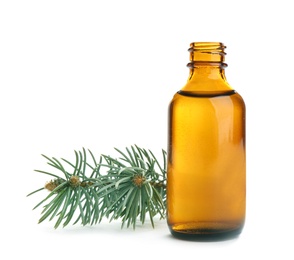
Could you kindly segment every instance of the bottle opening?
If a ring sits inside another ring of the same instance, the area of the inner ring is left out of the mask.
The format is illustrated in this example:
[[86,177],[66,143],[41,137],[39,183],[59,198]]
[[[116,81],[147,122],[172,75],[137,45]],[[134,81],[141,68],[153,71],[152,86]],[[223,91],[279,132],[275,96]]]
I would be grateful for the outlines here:
[[190,48],[188,50],[190,53],[190,60],[191,62],[186,66],[190,67],[194,67],[197,65],[211,63],[213,63],[209,65],[214,65],[223,67],[223,68],[228,66],[225,62],[224,64],[226,52],[225,51],[226,46],[223,43],[219,42],[194,42],[190,44]]

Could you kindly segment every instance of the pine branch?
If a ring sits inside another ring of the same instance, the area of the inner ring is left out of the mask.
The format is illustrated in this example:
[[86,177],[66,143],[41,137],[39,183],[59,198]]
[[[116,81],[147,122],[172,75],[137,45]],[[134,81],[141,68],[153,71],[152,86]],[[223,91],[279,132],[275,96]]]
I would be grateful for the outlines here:
[[44,187],[30,193],[29,196],[45,189],[50,191],[49,195],[35,206],[34,209],[43,205],[42,215],[38,223],[40,223],[47,219],[51,220],[56,219],[54,227],[57,228],[62,224],[64,227],[71,223],[74,217],[73,225],[79,222],[83,225],[91,225],[99,223],[106,217],[110,221],[120,219],[122,222],[122,227],[126,226],[135,228],[138,221],[144,224],[148,215],[154,228],[154,217],[159,214],[160,218],[165,218],[166,191],[166,152],[162,150],[163,160],[162,166],[151,151],[143,149],[135,145],[125,149],[124,152],[116,148],[115,151],[119,154],[119,158],[114,157],[107,155],[101,155],[97,161],[92,152],[88,150],[91,159],[91,163],[88,161],[87,152],[84,148],[82,151],[75,151],[75,162],[73,163],[65,159],[58,160],[54,157],[50,158],[44,155],[42,156],[47,159],[48,165],[52,167],[58,174],[40,170],[34,170],[36,171],[56,178],[46,183]]

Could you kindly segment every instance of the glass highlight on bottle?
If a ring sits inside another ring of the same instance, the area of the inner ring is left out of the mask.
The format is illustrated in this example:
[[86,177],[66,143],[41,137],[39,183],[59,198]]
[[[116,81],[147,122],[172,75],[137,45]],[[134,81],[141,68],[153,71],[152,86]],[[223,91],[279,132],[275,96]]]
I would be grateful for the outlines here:
[[226,53],[224,44],[217,42],[195,42],[190,45],[190,61],[188,65],[190,71],[187,83],[182,89],[175,94],[169,106],[168,145],[167,190],[167,220],[170,231],[174,236],[186,239],[214,239],[231,237],[240,234],[244,226],[246,205],[246,167],[245,144],[245,105],[242,98],[227,82],[224,71],[227,66],[224,62]]

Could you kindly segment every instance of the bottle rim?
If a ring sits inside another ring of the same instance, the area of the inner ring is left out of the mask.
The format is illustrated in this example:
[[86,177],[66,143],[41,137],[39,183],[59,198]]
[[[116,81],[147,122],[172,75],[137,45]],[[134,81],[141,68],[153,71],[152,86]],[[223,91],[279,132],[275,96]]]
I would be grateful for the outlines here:
[[227,47],[221,42],[192,42],[190,45],[189,51],[200,50],[220,50],[224,52],[224,49]]

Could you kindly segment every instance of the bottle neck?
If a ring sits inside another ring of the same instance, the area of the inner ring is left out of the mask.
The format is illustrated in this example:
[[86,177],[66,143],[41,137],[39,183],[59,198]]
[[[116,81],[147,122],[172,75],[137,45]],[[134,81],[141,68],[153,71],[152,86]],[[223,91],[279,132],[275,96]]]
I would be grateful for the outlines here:
[[218,93],[227,92],[232,90],[227,81],[225,75],[225,69],[228,65],[224,62],[224,58],[226,54],[224,51],[225,47],[222,43],[216,43],[206,42],[204,43],[192,43],[189,50],[190,54],[190,63],[187,65],[190,69],[189,75],[187,83],[181,90],[186,92],[209,93],[213,92]]

